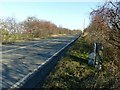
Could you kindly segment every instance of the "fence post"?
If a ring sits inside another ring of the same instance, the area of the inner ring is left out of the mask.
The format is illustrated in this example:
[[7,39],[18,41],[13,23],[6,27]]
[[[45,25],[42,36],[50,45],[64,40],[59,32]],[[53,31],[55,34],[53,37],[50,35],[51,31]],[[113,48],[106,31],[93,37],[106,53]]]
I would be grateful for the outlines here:
[[94,59],[95,65],[94,65],[97,70],[101,70],[102,69],[102,65],[103,57],[102,52],[103,48],[101,43],[94,43]]

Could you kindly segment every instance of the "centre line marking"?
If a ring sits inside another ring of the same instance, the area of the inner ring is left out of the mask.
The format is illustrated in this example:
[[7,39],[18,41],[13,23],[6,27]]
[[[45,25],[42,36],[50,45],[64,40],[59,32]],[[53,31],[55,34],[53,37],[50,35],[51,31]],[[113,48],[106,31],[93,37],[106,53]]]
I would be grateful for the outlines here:
[[20,47],[18,48],[5,51],[2,52],[3,54],[6,53],[17,50],[25,48],[30,46],[34,46],[39,44],[40,43],[35,43],[37,44],[34,44],[26,46]]

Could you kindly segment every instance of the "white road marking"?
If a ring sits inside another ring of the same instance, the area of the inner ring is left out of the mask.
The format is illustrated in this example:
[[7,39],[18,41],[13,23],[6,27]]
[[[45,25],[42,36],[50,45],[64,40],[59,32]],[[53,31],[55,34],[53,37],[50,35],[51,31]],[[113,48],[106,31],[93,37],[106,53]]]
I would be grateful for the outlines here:
[[[12,86],[10,87],[12,88],[16,88],[14,87],[18,88],[20,86],[29,79],[28,77],[35,73],[37,70],[38,72],[38,69],[42,67],[44,65],[49,61],[61,51],[65,48],[72,42],[75,40],[73,40],[65,46],[54,54],[54,55],[47,59],[46,60],[46,61],[39,65],[37,68],[33,69],[33,71],[28,73],[29,74],[25,75],[25,77],[21,79],[21,80],[17,82]],[[8,52],[13,51],[24,48],[31,46],[34,46],[40,44],[39,41],[38,43],[30,45],[26,46],[28,45],[14,49],[8,50],[3,52],[3,53],[7,53]],[[47,41],[42,43],[46,44],[46,42],[49,43],[52,41]],[[60,41],[64,41],[65,40],[59,39]],[[54,41],[54,40],[53,39],[53,41]]]
[[10,89],[15,88],[19,88],[24,82],[25,84],[25,80],[26,82],[28,78],[29,77],[35,73],[35,72],[39,70],[39,68],[40,68],[49,61],[55,56],[68,46],[70,44],[73,42],[74,42],[75,39],[73,40],[66,45],[61,49],[54,54],[49,58],[46,60],[44,60],[46,61],[41,64],[31,72],[29,73],[23,78],[19,81],[14,84],[14,85],[10,87]]
[[20,46],[10,45],[11,46],[7,45],[9,46],[5,45],[1,45],[5,47],[10,47],[10,46],[14,47],[18,47]]
[[[12,46],[15,47],[19,47],[14,49],[3,51],[2,52],[3,54],[6,53],[17,50],[25,48],[30,46],[34,46],[39,44],[40,43],[35,43],[37,44],[34,44],[26,46],[21,47],[17,46]],[[58,39],[61,41],[65,41],[66,40],[62,40]],[[50,43],[52,42],[50,41],[46,41]],[[45,43],[47,42],[42,42]],[[58,43],[60,43],[59,41]],[[4,46],[6,46],[5,44]]]
[[5,51],[1,52],[3,53],[6,53],[17,50],[25,48],[30,46],[34,46],[39,44],[40,43],[35,43],[37,44],[34,44],[26,46],[20,47],[18,48]]

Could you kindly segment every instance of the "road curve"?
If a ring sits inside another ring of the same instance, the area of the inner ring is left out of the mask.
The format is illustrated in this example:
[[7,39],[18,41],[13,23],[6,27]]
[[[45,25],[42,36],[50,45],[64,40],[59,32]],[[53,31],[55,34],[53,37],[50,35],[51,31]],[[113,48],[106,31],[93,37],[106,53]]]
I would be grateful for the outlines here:
[[74,40],[78,37],[76,36],[62,36],[64,37],[59,37],[44,39],[39,40],[35,41],[23,42],[15,43],[8,45],[2,45],[2,69],[1,67],[0,72],[2,72],[2,78],[0,78],[2,81],[2,88],[9,88],[18,82],[23,78],[24,78],[31,72],[32,72],[38,67],[44,64],[48,58],[49,58],[54,55],[54,54],[65,46],[73,40]]

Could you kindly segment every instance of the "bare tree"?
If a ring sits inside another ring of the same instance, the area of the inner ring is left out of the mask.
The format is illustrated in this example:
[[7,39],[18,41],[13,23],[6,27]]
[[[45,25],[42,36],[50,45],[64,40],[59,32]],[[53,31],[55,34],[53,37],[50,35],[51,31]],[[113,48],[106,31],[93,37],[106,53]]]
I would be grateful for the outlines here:
[[90,15],[91,15],[91,23],[85,32],[89,34],[86,37],[86,38],[89,42],[93,43],[97,40],[99,39],[103,44],[106,49],[104,50],[106,50],[104,54],[110,59],[108,60],[111,60],[114,65],[115,65],[119,68],[120,64],[119,66],[120,60],[119,62],[120,55],[120,51],[119,53],[120,49],[120,2],[107,2],[102,6],[97,9],[98,10],[93,10]]

